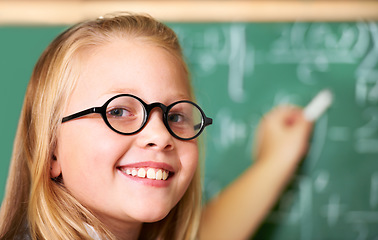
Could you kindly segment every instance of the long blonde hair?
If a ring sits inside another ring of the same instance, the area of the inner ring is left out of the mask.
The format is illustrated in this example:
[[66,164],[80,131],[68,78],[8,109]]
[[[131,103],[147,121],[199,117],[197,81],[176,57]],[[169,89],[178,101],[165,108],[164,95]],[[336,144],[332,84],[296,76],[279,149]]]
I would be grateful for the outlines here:
[[[72,196],[61,181],[50,178],[50,166],[56,142],[56,135],[61,123],[62,112],[75,85],[77,79],[80,66],[76,56],[80,51],[106,43],[116,38],[141,40],[164,48],[175,56],[187,73],[187,69],[176,34],[165,25],[146,15],[124,13],[107,16],[75,25],[64,32],[53,41],[42,54],[33,71],[26,93],[15,140],[5,196],[0,213],[0,239],[14,239],[25,231],[34,239],[91,239],[86,230],[86,224],[93,226],[98,234],[104,239],[116,239],[92,213]],[[163,220],[155,223],[144,224],[140,239],[196,239],[199,224],[201,203],[201,193],[200,172],[198,167],[195,175],[187,191],[180,201]]]

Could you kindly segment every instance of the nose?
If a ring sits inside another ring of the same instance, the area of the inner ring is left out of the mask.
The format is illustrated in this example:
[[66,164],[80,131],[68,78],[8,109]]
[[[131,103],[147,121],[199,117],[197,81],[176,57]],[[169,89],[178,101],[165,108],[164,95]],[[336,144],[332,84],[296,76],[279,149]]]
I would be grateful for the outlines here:
[[164,123],[162,117],[162,109],[156,108],[152,110],[148,120],[144,128],[138,134],[138,143],[140,147],[145,148],[160,150],[167,151],[173,150],[174,148],[173,136],[169,132]]

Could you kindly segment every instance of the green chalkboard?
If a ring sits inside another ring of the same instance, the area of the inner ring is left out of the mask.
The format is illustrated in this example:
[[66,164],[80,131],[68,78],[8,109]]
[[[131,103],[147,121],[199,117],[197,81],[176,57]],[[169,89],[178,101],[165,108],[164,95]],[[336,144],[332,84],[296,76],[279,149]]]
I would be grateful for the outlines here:
[[[330,239],[378,239],[378,134],[378,22],[322,23],[290,22],[286,23],[168,23],[179,35],[190,67],[198,101],[214,120],[214,125],[206,130],[206,150],[204,190],[205,199],[210,199],[254,162],[250,153],[255,129],[262,115],[277,104],[288,102],[305,106],[320,89],[330,88],[334,95],[334,104],[316,123],[309,152],[289,185],[253,239],[294,239],[307,240]],[[0,199],[2,199],[15,131],[24,93],[33,65],[43,49],[64,27],[4,27],[0,28],[0,82],[1,124],[0,145],[1,149],[0,176]],[[262,183],[269,180],[269,175]]]

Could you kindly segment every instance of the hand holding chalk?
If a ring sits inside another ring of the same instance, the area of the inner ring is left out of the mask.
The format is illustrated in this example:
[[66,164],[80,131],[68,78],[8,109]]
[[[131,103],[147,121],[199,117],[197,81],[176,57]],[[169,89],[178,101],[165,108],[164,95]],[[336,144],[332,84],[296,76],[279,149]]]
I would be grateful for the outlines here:
[[333,100],[332,92],[328,89],[327,89],[320,91],[310,102],[304,109],[304,113],[303,113],[305,118],[310,121],[316,121],[328,108],[331,104]]
[[333,101],[332,92],[326,89],[319,92],[302,111],[299,107],[281,105],[275,108],[264,116],[258,128],[255,150],[255,154],[256,158],[267,159],[280,159],[281,163],[287,163],[291,166],[295,166],[302,159],[308,148],[308,144],[314,122],[326,111]]

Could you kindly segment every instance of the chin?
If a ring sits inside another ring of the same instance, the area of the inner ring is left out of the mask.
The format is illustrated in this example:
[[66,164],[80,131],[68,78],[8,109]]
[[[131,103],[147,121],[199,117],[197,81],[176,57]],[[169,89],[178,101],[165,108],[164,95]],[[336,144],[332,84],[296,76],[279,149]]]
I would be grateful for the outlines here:
[[149,213],[143,216],[141,216],[138,218],[142,221],[140,222],[151,223],[157,222],[162,220],[168,215],[170,211],[160,211],[162,212]]

